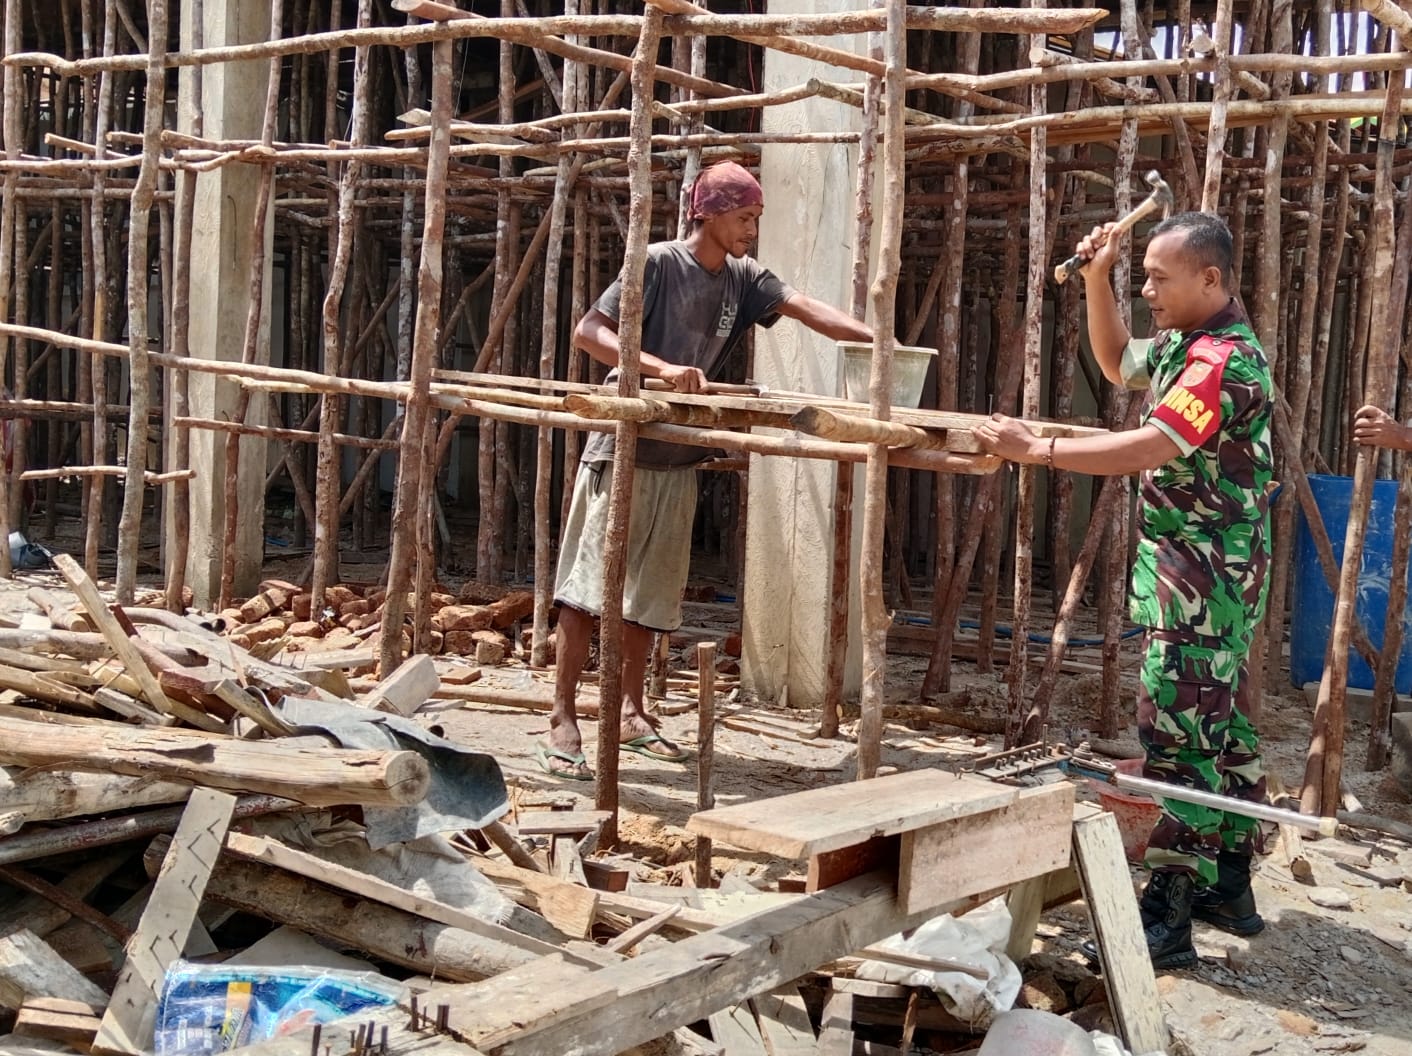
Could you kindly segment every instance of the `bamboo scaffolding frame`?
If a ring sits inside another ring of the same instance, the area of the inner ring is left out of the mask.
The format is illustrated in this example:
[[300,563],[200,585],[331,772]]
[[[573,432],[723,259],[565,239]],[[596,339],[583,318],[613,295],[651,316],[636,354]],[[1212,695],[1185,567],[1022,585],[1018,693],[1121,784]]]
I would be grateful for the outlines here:
[[[481,498],[477,574],[494,581],[532,557],[538,590],[532,646],[535,664],[548,662],[554,522],[562,519],[582,432],[634,421],[639,434],[774,456],[866,461],[874,446],[865,521],[881,515],[891,552],[876,576],[907,591],[924,565],[937,637],[923,692],[945,689],[955,622],[979,586],[984,658],[1001,621],[1020,634],[1044,618],[1031,599],[1047,573],[1072,623],[1078,566],[1104,560],[1105,722],[1116,716],[1125,547],[1087,543],[1072,562],[1067,532],[1103,507],[1063,480],[1041,522],[1032,473],[1015,484],[967,446],[966,419],[813,400],[816,420],[843,424],[847,440],[811,439],[786,431],[799,399],[607,393],[586,384],[583,361],[562,339],[619,263],[633,214],[648,239],[678,227],[678,190],[706,159],[862,143],[859,189],[874,175],[867,135],[814,127],[759,134],[750,123],[761,108],[809,99],[868,110],[869,86],[829,80],[757,91],[758,50],[791,52],[873,77],[890,69],[889,93],[873,90],[882,157],[903,153],[896,195],[898,252],[910,265],[891,300],[898,336],[940,344],[936,405],[985,412],[987,395],[1033,419],[1047,396],[1062,418],[1104,411],[1102,385],[1077,355],[1076,302],[1045,288],[1034,266],[1122,209],[1128,166],[1159,167],[1188,198],[1232,213],[1253,313],[1303,435],[1280,451],[1282,480],[1357,462],[1344,419],[1361,398],[1374,323],[1373,238],[1392,210],[1394,263],[1407,257],[1409,151],[1379,133],[1412,105],[1387,91],[1412,65],[1390,32],[1370,43],[1347,40],[1326,2],[1315,56],[1296,55],[1285,4],[1219,5],[1213,53],[1153,56],[1136,4],[1121,5],[1126,56],[1094,60],[1095,8],[881,8],[807,17],[715,14],[672,0],[669,13],[511,3],[492,19],[423,1],[396,4],[409,23],[340,25],[340,5],[291,5],[259,44],[165,51],[144,10],[83,6],[82,44],[37,36],[7,22],[0,279],[5,375],[21,371],[0,416],[25,419],[0,516],[26,526],[22,482],[42,480],[46,526],[73,477],[86,477],[84,561],[95,574],[102,540],[120,522],[119,589],[130,587],[145,486],[159,484],[176,526],[188,519],[191,428],[279,442],[277,477],[294,490],[298,518],[316,524],[315,589],[335,583],[339,527],[352,528],[353,546],[376,550],[388,541],[368,486],[384,452],[398,451],[397,495],[416,496],[411,525],[396,517],[392,550],[416,540],[413,640],[449,534],[436,528],[448,491]],[[193,189],[218,167],[255,165],[268,185],[288,319],[279,368],[198,365],[186,348]],[[256,140],[220,140],[164,127],[137,87],[160,71],[252,59],[269,61],[279,120]],[[427,267],[436,134],[421,43],[504,58],[493,89],[451,75],[444,182],[444,294],[413,289],[414,267]],[[184,388],[193,369],[224,377],[272,411],[273,426],[193,415]],[[396,407],[412,407],[413,317],[440,313],[424,388],[429,431],[392,440]],[[1011,722],[1028,730],[1053,683],[1047,670],[1031,694],[1022,650],[1011,650]],[[618,52],[650,22],[675,41],[672,65]],[[129,275],[150,273],[163,291],[160,338],[144,333],[146,284],[129,282],[115,263],[126,250]],[[165,541],[169,606],[180,604],[187,555],[184,528]],[[1288,592],[1277,577],[1264,678],[1275,682]],[[44,80],[74,89],[54,96],[46,137],[24,111]],[[121,234],[156,208],[163,228],[155,255]],[[1287,502],[1275,517],[1276,577],[1287,563],[1294,520]],[[829,38],[862,32],[895,51],[854,55]],[[121,523],[100,482],[118,467],[127,475]],[[1365,0],[1359,6],[1402,33],[1405,7]],[[881,465],[938,471],[928,477],[876,485]],[[456,424],[477,417],[482,457],[449,459],[475,433]],[[739,529],[740,498],[725,521],[707,512],[708,536]],[[1324,753],[1336,769],[1341,747],[1324,714]],[[355,473],[336,466],[346,447],[366,452]],[[147,406],[135,381],[150,376],[164,388]],[[381,632],[400,657],[400,620]],[[997,526],[974,534],[960,509]],[[870,598],[868,631],[878,637],[877,597]],[[1264,218],[1242,227],[1235,203]],[[1186,6],[1166,24],[1191,30]],[[1407,415],[1406,391],[1384,401]],[[394,112],[412,127],[378,127]],[[1117,180],[1106,154],[1120,145]]]

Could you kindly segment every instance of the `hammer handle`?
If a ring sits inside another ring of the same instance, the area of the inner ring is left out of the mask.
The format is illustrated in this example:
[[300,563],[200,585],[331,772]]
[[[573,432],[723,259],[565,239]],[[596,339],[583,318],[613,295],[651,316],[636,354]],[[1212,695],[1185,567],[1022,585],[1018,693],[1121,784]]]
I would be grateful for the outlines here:
[[[1126,215],[1116,222],[1110,238],[1118,236],[1130,229],[1148,215],[1161,207],[1155,196],[1150,195]],[[1056,284],[1062,285],[1087,265],[1088,261],[1077,253],[1055,267],[1054,276]]]

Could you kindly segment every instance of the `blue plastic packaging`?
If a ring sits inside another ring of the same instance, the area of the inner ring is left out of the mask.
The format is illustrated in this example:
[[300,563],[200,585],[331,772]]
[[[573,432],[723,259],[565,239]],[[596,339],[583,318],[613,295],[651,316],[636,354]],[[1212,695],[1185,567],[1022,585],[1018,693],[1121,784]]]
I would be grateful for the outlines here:
[[398,984],[379,975],[317,968],[194,964],[180,960],[167,971],[158,1007],[154,1040],[158,1056],[204,1056],[275,1038],[315,1024],[322,1024],[369,1009],[397,1004],[406,991]]

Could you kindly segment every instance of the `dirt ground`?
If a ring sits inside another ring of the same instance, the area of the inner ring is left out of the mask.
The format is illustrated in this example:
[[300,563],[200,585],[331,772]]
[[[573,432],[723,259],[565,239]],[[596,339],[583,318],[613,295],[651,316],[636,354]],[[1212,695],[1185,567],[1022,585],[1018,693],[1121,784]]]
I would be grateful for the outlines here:
[[[1361,843],[1345,830],[1340,840],[1305,843],[1318,886],[1299,884],[1276,855],[1262,860],[1255,881],[1260,908],[1269,925],[1263,934],[1246,941],[1198,924],[1195,937],[1201,961],[1194,970],[1159,974],[1159,987],[1173,1032],[1173,1053],[1195,1056],[1292,1056],[1345,1052],[1400,1056],[1412,1055],[1412,889],[1376,877],[1412,876],[1412,847],[1388,837]],[[754,730],[718,727],[715,744],[715,786],[721,806],[853,779],[852,722],[835,741],[814,738],[818,716],[801,711],[770,710],[752,702],[726,698],[718,707],[725,714],[738,707]],[[696,805],[696,769],[625,754],[621,761],[622,852],[661,867],[691,859],[694,845],[683,827]],[[430,706],[422,716],[452,739],[497,756],[510,786],[512,804],[531,798],[574,796],[581,807],[590,805],[593,786],[549,777],[534,764],[533,748],[548,727],[546,715],[504,708],[446,703]],[[890,721],[884,732],[882,763],[886,768],[955,767],[977,753],[998,748],[953,728],[916,729]],[[1311,706],[1300,691],[1276,686],[1266,695],[1262,725],[1267,759],[1289,786],[1298,783],[1309,738]],[[1077,949],[1089,932],[1085,909],[1078,903],[1047,912],[1041,926],[1033,965],[1060,976],[1086,971]],[[1367,727],[1355,722],[1348,730],[1346,784],[1367,810],[1412,824],[1412,807],[1388,777],[1363,771]],[[1096,674],[1061,675],[1050,727],[1070,735],[1093,725],[1098,690]],[[804,865],[717,847],[714,867],[765,887]],[[997,674],[976,674],[974,664],[957,662],[954,689],[980,713],[1004,714],[1006,688]],[[926,658],[895,655],[889,665],[888,702],[916,702]],[[549,676],[514,659],[485,672],[484,684],[523,688],[547,683]],[[0,606],[8,612],[33,610],[22,594],[30,584],[55,588],[58,574],[38,571],[0,588]],[[734,630],[735,609],[729,604],[687,605],[685,624]],[[697,713],[687,710],[660,718],[664,733],[688,748],[696,745]],[[270,575],[298,575],[297,556],[270,566]],[[585,749],[592,763],[597,723],[585,720]],[[693,698],[685,690],[669,693],[668,703],[683,706]],[[1135,668],[1137,644],[1128,642],[1125,669]],[[1366,865],[1340,864],[1359,855],[1370,855]],[[671,661],[675,671],[684,667],[680,648]],[[1123,735],[1136,746],[1131,727]]]

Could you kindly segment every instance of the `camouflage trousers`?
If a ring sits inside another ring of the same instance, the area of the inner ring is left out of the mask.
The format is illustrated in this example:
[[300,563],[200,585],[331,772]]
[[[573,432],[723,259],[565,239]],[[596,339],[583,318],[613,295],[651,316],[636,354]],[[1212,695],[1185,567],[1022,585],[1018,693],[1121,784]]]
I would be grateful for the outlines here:
[[[1265,799],[1265,780],[1257,733],[1248,716],[1247,643],[1181,640],[1149,633],[1142,666],[1138,708],[1138,735],[1146,752],[1145,777],[1257,802]],[[1145,861],[1149,868],[1189,872],[1201,887],[1216,882],[1218,854],[1222,849],[1247,854],[1259,849],[1261,834],[1257,820],[1209,807],[1166,800],[1149,841]]]

